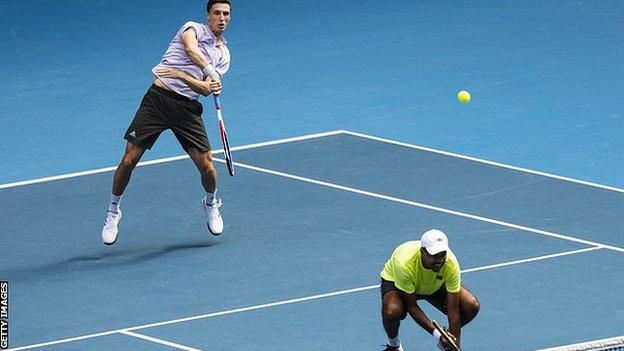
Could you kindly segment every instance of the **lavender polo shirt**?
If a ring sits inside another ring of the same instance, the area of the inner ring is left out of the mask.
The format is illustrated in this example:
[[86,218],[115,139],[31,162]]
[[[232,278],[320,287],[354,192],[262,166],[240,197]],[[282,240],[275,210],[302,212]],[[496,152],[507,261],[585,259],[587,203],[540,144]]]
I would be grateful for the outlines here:
[[[189,21],[182,26],[170,43],[159,64],[152,69],[152,71],[156,77],[155,69],[163,67],[175,68],[184,72],[199,80],[204,80],[204,75],[200,67],[190,60],[186,54],[184,48],[184,44],[182,40],[182,33],[189,28],[193,28],[196,34],[200,50],[211,62],[216,71],[222,76],[228,71],[230,64],[230,54],[226,45],[227,41],[222,37],[222,43],[217,44],[215,36],[209,28],[205,24]],[[179,79],[159,77],[167,87],[180,94],[195,100],[199,99],[199,94],[191,89],[185,82]]]

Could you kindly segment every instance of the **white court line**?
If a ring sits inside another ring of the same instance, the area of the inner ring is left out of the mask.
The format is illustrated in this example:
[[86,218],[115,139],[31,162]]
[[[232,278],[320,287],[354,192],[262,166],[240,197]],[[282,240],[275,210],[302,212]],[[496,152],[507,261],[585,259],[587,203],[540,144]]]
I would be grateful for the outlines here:
[[[117,166],[111,166],[92,170],[70,173],[59,175],[33,179],[1,184],[0,185],[0,190],[10,188],[59,180],[95,174],[110,172],[115,170]],[[281,139],[235,147],[231,150],[242,150],[293,142],[341,134],[345,134],[347,132],[343,130],[334,130],[336,131],[331,131],[306,135]],[[186,159],[188,159],[189,155],[181,155],[176,156],[140,162],[136,166],[138,167],[159,164]],[[217,149],[212,151],[212,154],[222,153],[224,149]]]
[[[8,349],[8,351],[18,351],[72,342],[104,336],[120,333],[125,334],[132,331],[169,325],[192,321],[227,315],[262,309],[291,304],[350,294],[379,288],[379,284],[375,284],[361,287],[309,296],[274,302],[233,309],[199,315],[132,327],[75,337],[58,340]],[[595,250],[604,249],[604,247],[598,246],[594,247],[573,250],[564,252],[505,262],[462,270],[461,273],[468,273],[504,267],[554,258],[570,255],[582,253]]]
[[[348,131],[344,130],[335,130],[331,131],[313,134],[295,137],[286,138],[273,141],[263,142],[245,145],[244,146],[232,147],[231,150],[234,151],[244,150],[261,147],[287,143],[307,140],[317,138],[342,134],[348,134]],[[221,149],[218,151],[223,152],[223,150]]]
[[[450,152],[445,151],[392,140],[365,134],[346,130],[335,130],[333,131],[324,132],[294,137],[286,138],[234,147],[231,149],[234,151],[244,150],[261,147],[318,138],[335,135],[344,134],[410,148],[435,153],[503,168],[560,180],[564,181],[617,192],[624,193],[624,189],[576,179],[510,165]],[[115,166],[92,170],[40,178],[9,183],[0,184],[0,189],[9,188],[57,180],[113,171],[117,168]],[[188,155],[177,156],[141,162],[136,166],[143,166],[169,162],[188,158]],[[217,149],[212,151],[213,154],[223,153],[223,149]]]
[[202,350],[175,343],[165,340],[148,336],[142,334],[136,333],[126,330],[122,331],[119,333],[129,336],[141,339],[155,343],[164,345],[175,348],[180,350],[189,351],[202,351]]
[[618,346],[624,344],[624,335],[614,337],[573,344],[551,348],[536,350],[537,351],[581,351],[590,349],[603,350],[609,347],[613,347]]
[[[58,180],[66,179],[89,175],[110,172],[116,170],[117,166],[103,168],[85,171],[46,177],[9,183],[0,184],[0,190],[3,189],[35,184]],[[180,155],[182,156],[177,156],[148,161],[138,162],[137,167],[157,164],[175,161],[185,159],[190,157],[187,155]]]
[[[168,321],[144,325],[126,329],[129,330],[137,330],[150,328],[202,319],[232,314],[267,308],[308,301],[349,294],[378,288],[380,284],[366,286],[316,295],[269,303],[223,311],[206,314]],[[531,262],[553,258],[576,254],[602,249],[604,247],[591,247],[552,254],[530,258],[506,262],[463,270],[460,272],[465,273],[474,272],[503,267]]]
[[43,347],[72,342],[90,339],[100,337],[107,336],[119,333],[126,329],[120,329],[118,330],[114,330],[97,333],[75,337],[63,339],[41,343],[23,346],[20,347],[7,349],[6,351],[14,351],[31,349]]
[[445,151],[392,140],[351,131],[344,131],[344,133],[350,135],[386,143],[434,153],[471,161],[503,168],[522,172],[546,177],[564,181],[612,191],[622,193],[624,193],[624,189],[619,188],[581,180],[557,175],[553,174],[529,169],[496,162],[483,159]]
[[474,272],[496,268],[504,267],[514,265],[531,262],[553,258],[586,252],[602,249],[605,247],[599,246],[592,247],[574,250],[553,254],[536,257],[524,259],[508,262],[490,265],[468,269],[462,270],[462,273],[467,273]]
[[[358,194],[380,199],[435,211],[498,225],[533,233],[592,246],[598,246],[624,253],[624,248],[583,239],[520,225],[467,213],[448,209],[423,203],[403,199],[354,188],[341,185],[286,173],[241,163],[235,162],[236,167],[244,168],[264,173],[314,184]],[[219,162],[225,162],[220,159],[215,159]]]

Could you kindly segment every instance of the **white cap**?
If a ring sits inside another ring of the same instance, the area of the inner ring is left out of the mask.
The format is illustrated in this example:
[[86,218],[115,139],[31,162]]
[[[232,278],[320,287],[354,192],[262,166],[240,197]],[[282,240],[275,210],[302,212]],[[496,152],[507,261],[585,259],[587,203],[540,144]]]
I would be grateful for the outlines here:
[[421,240],[421,246],[426,249],[429,254],[435,255],[443,251],[448,251],[448,240],[446,235],[441,231],[436,229],[432,229],[427,231],[422,235]]

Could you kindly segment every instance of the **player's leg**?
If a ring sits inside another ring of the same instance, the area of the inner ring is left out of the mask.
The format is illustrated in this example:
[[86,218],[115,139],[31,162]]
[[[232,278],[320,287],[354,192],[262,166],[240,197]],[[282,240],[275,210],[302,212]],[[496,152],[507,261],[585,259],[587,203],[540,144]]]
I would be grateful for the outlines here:
[[383,326],[388,338],[388,340],[385,351],[403,351],[398,335],[401,321],[407,317],[407,310],[406,306],[393,282],[382,279],[380,289],[382,297],[382,307],[381,309]]
[[[459,304],[461,321],[463,326],[467,324],[475,318],[479,311],[480,305],[473,293],[462,284],[460,291],[460,299]],[[437,309],[446,315],[447,313],[447,292],[444,286],[433,294],[426,297],[426,300]]]
[[118,234],[118,224],[121,218],[122,213],[120,207],[121,198],[130,180],[132,172],[143,155],[146,149],[150,149],[153,145],[162,131],[167,129],[167,124],[158,111],[162,103],[161,98],[155,88],[151,87],[144,96],[140,106],[133,120],[127,130],[124,137],[127,141],[126,147],[122,158],[115,172],[111,192],[109,205],[104,226],[102,230],[102,239],[105,244],[111,245],[116,242]]
[[124,154],[115,172],[113,182],[111,194],[115,196],[122,196],[130,180],[132,172],[140,160],[146,150],[146,149],[131,142],[127,142]]
[[223,221],[219,209],[221,202],[216,196],[217,186],[217,172],[213,164],[211,150],[202,116],[203,109],[202,104],[195,100],[190,100],[178,99],[176,102],[177,106],[175,115],[172,119],[171,128],[174,134],[184,149],[196,165],[201,177],[201,181],[206,194],[202,200],[202,206],[207,218],[207,227],[211,234],[216,235],[220,235],[223,230]]
[[217,172],[213,164],[210,145],[208,139],[205,126],[201,115],[203,111],[203,107],[197,100],[176,100],[176,115],[172,118],[171,129],[181,145],[193,161],[200,173],[202,185],[207,193],[211,195],[216,192],[217,180]]
[[210,232],[214,235],[220,235],[223,230],[223,221],[219,209],[222,203],[220,199],[217,199],[216,193],[217,189],[217,172],[212,160],[212,156],[210,151],[200,151],[195,148],[188,148],[187,152],[195,164],[200,174],[202,185],[206,193],[202,200],[202,206],[207,217],[207,226]]
[[121,198],[125,189],[129,182],[132,172],[141,158],[145,151],[145,148],[127,141],[126,148],[121,160],[115,172],[110,196],[110,200],[104,226],[102,230],[102,240],[107,245],[111,245],[116,242],[118,234],[118,225],[122,215],[120,204]]
[[460,292],[460,313],[463,326],[471,322],[477,315],[480,309],[480,303],[476,297],[469,289],[462,285]]
[[197,168],[200,173],[201,178],[201,182],[204,189],[208,194],[213,194],[216,192],[217,178],[217,172],[214,166],[212,156],[210,151],[202,152],[194,148],[190,148],[186,151],[195,164]]

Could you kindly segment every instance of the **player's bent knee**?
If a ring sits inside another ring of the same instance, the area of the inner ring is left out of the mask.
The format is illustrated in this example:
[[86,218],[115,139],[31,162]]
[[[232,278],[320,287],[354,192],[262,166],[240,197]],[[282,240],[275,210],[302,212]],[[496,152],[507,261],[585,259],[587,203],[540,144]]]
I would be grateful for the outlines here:
[[216,169],[212,163],[211,162],[203,165],[202,166],[200,170],[204,175],[209,176],[214,176],[212,175],[216,174]]
[[133,155],[125,155],[122,159],[119,166],[123,169],[126,170],[131,170],[135,168],[139,161],[139,157],[137,157]]
[[470,302],[469,307],[473,312],[475,316],[479,313],[480,308],[480,304],[478,300],[476,298],[472,298]]
[[207,175],[216,173],[216,169],[213,163],[213,160],[210,152],[206,152],[197,156],[197,164],[199,171]]
[[403,319],[406,312],[402,306],[395,304],[390,304],[384,307],[383,315],[384,319],[397,320]]
[[473,297],[468,300],[462,307],[462,324],[465,325],[469,323],[476,317],[479,312],[480,308],[480,304],[478,300],[477,299]]

